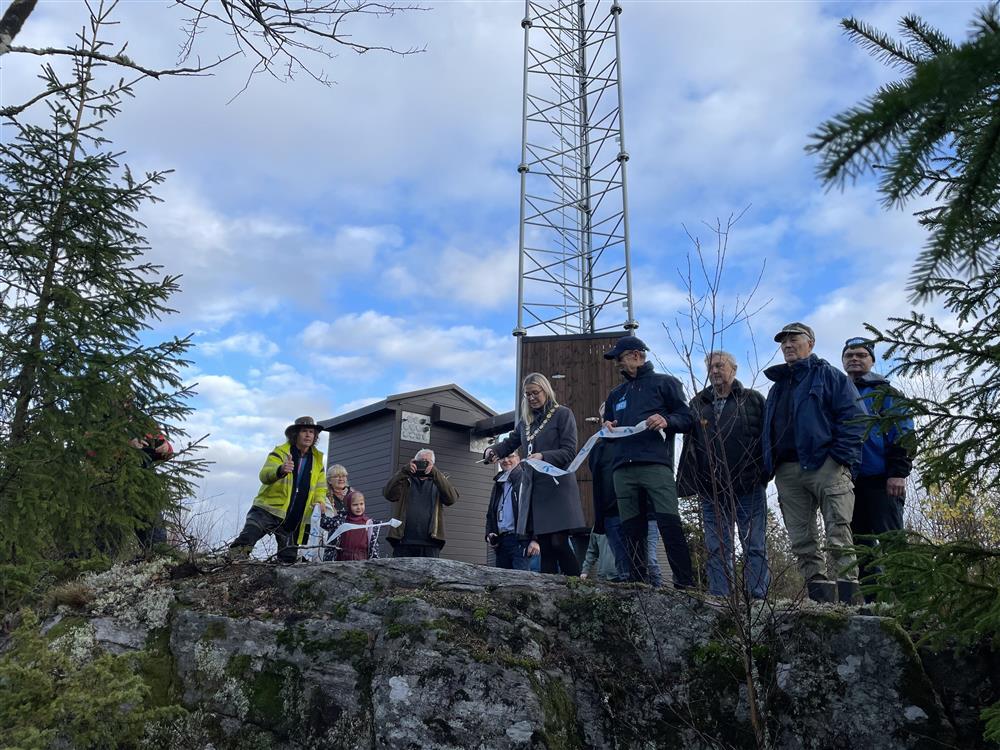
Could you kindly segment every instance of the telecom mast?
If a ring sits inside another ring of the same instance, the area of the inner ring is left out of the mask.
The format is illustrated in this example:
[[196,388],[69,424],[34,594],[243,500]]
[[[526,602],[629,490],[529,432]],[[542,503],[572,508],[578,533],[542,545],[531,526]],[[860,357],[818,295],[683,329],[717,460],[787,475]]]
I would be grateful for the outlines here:
[[621,77],[619,20],[622,9],[617,0],[526,0],[524,27],[524,65],[520,199],[518,311],[514,336],[583,334],[636,329],[633,311],[626,181],[627,153],[625,149]]

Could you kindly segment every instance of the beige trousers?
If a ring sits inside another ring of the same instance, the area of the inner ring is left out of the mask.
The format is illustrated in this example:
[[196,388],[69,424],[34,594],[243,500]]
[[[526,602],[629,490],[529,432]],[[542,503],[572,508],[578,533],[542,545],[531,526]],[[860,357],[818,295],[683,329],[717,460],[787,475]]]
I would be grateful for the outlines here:
[[[854,506],[854,489],[849,469],[828,457],[823,465],[816,471],[805,471],[795,462],[785,462],[777,467],[775,478],[780,509],[800,571],[806,581],[816,578],[828,578],[828,562],[833,568],[833,577],[842,580],[857,581],[856,559],[845,548],[854,544],[850,525]],[[821,547],[817,522],[817,508],[822,514],[826,536],[826,557]]]

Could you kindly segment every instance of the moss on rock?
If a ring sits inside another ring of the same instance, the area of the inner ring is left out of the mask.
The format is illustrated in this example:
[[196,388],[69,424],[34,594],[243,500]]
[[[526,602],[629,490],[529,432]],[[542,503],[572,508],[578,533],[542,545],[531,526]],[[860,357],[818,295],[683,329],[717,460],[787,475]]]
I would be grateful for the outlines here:
[[570,696],[562,680],[544,675],[532,675],[530,682],[543,712],[544,720],[541,740],[548,750],[581,750],[586,747],[578,722],[575,703]]

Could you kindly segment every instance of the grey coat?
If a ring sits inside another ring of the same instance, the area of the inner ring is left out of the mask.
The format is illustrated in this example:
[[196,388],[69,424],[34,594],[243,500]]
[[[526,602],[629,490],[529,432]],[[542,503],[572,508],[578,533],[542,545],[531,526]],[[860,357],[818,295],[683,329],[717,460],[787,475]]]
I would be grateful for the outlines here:
[[[537,535],[584,530],[585,526],[576,479],[572,473],[558,478],[558,485],[552,477],[526,469],[523,473],[519,498],[518,532],[522,537],[534,539]],[[559,405],[549,421],[535,437],[532,451],[542,454],[543,460],[559,468],[566,468],[577,453],[577,431],[575,419],[570,409]],[[523,458],[527,457],[528,435],[533,429],[520,420],[511,436],[491,448],[499,458],[517,451]],[[549,411],[548,404],[533,420],[532,425],[539,423]]]

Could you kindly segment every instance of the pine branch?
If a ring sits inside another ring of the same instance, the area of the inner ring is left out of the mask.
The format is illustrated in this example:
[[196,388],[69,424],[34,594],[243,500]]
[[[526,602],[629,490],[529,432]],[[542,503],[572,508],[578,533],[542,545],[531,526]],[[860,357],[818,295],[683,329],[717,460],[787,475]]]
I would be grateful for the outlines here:
[[972,25],[973,33],[978,36],[987,36],[991,34],[1000,34],[1000,3],[993,2],[978,11]]
[[908,15],[901,20],[900,25],[903,33],[921,52],[921,57],[925,59],[953,52],[956,48],[953,42],[937,30],[931,27],[919,17],[914,15]]
[[923,58],[916,55],[883,32],[868,24],[853,17],[841,20],[841,25],[849,39],[858,44],[878,60],[891,67],[905,70],[909,70],[916,66]]

